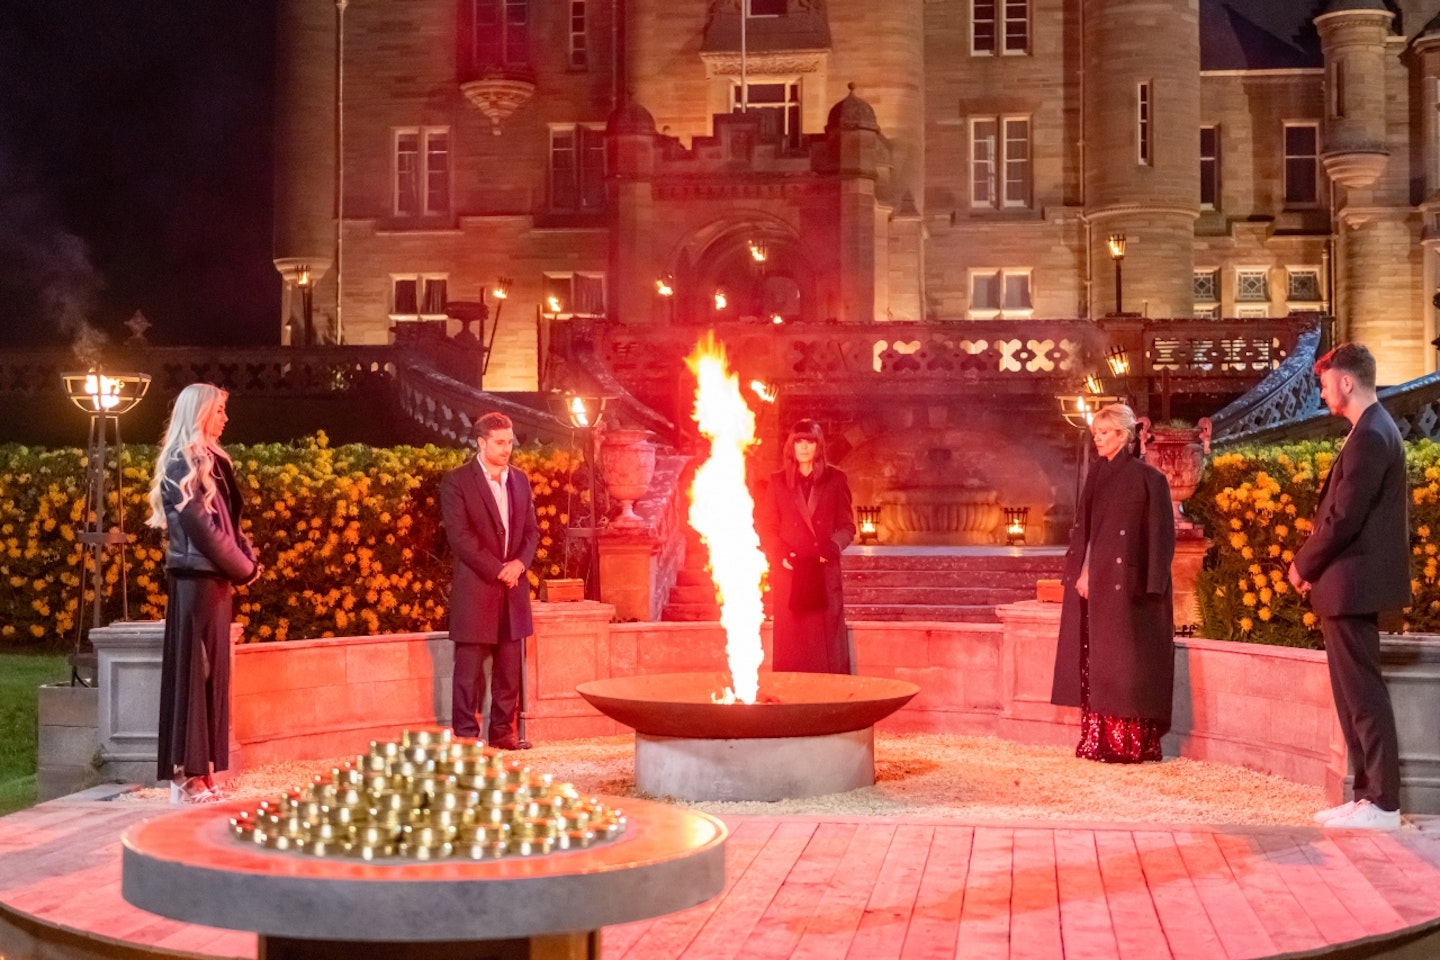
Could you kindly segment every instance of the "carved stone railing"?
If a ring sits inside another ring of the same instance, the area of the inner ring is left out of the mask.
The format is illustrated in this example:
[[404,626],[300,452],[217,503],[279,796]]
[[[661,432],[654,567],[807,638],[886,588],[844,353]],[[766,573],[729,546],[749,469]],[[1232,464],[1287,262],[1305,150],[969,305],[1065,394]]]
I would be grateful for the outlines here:
[[1292,436],[1299,423],[1309,418],[1320,409],[1319,382],[1312,369],[1321,338],[1321,326],[1317,324],[1304,332],[1285,361],[1256,386],[1211,417],[1213,445],[1255,441],[1264,442],[1281,435]]
[[[1215,430],[1214,444],[1269,443],[1340,437],[1349,429],[1345,419],[1333,415],[1322,405],[1318,378],[1312,370],[1319,331],[1309,331],[1302,339],[1291,359],[1271,377],[1211,419]],[[1440,440],[1440,374],[1431,374],[1378,391],[1378,399],[1395,420],[1403,440]]]
[[[1125,350],[1129,362],[1128,385],[1132,392],[1159,392],[1162,379],[1174,389],[1237,393],[1274,371],[1294,349],[1302,328],[1313,321],[1301,318],[1233,321],[1106,318],[1096,322],[1080,320],[959,321],[955,322],[799,325],[720,324],[713,328],[744,384],[754,379],[781,386],[803,385],[809,393],[878,392],[888,396],[931,394],[976,385],[988,392],[1038,394],[1074,391],[1087,373],[1107,376],[1106,355],[1117,347]],[[568,351],[567,341],[592,341],[595,356],[636,398],[668,417],[684,419],[675,399],[677,371],[706,331],[688,326],[640,327],[599,321],[557,330],[557,350]]]
[[[199,381],[210,382],[232,393],[256,396],[303,397],[325,396],[365,387],[382,386],[394,376],[397,352],[390,346],[280,347],[167,347],[127,344],[107,349],[99,360],[106,369],[142,372],[152,375],[151,393],[170,398],[188,384]],[[0,395],[38,397],[62,391],[61,373],[87,369],[90,364],[65,347],[41,350],[10,350],[0,357]]]
[[473,439],[473,423],[486,412],[503,412],[515,422],[517,435],[523,438],[569,443],[571,427],[557,418],[551,398],[544,394],[496,395],[447,376],[432,367],[420,357],[404,353],[398,367],[398,400],[401,408],[412,421],[436,439],[455,444],[469,444]]

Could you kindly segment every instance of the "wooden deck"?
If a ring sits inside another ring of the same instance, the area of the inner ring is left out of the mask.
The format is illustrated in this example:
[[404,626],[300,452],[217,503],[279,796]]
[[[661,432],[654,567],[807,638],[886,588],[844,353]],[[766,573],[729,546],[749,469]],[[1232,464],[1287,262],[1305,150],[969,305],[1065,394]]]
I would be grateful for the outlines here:
[[[1209,960],[1324,954],[1350,944],[1346,957],[1440,956],[1437,944],[1397,946],[1427,934],[1440,938],[1440,836],[1412,828],[1393,834],[1292,829],[1094,825],[968,825],[952,821],[895,818],[731,817],[726,892],[706,905],[655,920],[606,929],[603,940],[605,960],[901,958],[1003,958],[1047,960],[1094,958]],[[134,957],[188,954],[210,957],[256,957],[254,935],[172,922],[133,908],[121,899],[119,834],[130,824],[168,811],[162,804],[70,799],[55,801],[0,819],[0,959],[30,955],[43,940],[47,957]]]

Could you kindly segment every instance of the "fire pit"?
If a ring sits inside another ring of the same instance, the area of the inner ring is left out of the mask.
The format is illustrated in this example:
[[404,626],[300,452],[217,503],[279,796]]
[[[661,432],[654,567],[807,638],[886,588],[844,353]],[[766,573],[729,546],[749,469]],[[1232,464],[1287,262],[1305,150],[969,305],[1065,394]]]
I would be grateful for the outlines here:
[[636,730],[636,785],[644,794],[694,800],[778,800],[842,792],[874,784],[874,724],[900,708],[919,691],[916,685],[900,680],[811,673],[762,673],[756,703],[716,703],[711,699],[727,686],[727,674],[717,672],[648,675],[591,681],[577,685],[577,691],[602,713]]

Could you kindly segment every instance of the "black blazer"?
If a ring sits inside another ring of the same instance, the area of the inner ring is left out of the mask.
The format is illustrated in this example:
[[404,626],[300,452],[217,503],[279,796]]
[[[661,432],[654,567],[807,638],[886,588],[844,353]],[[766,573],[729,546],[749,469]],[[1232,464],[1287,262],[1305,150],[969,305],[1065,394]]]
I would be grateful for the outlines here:
[[507,480],[511,534],[507,550],[498,506],[477,459],[473,458],[441,479],[440,498],[446,535],[453,554],[454,570],[449,603],[449,634],[454,643],[497,643],[502,616],[508,620],[507,640],[519,641],[533,633],[529,579],[523,574],[514,587],[506,587],[497,577],[505,562],[518,558],[528,571],[539,545],[539,532],[530,484],[525,474],[514,466],[508,467]]
[[1377,401],[1365,410],[1350,432],[1321,490],[1310,536],[1295,554],[1294,563],[1301,576],[1312,584],[1310,599],[1314,612],[1322,616],[1358,615],[1400,610],[1410,603],[1408,488],[1403,444],[1397,427],[1387,411]]

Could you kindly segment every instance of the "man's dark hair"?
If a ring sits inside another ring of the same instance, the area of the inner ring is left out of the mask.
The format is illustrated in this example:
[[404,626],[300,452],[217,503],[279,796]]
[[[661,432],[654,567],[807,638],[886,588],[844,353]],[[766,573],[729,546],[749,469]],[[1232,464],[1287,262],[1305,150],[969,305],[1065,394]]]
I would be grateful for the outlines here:
[[497,412],[491,412],[484,415],[476,422],[474,430],[475,437],[480,440],[486,439],[493,433],[499,430],[513,429],[513,422],[507,415]]
[[1364,345],[1356,343],[1342,343],[1331,350],[1315,362],[1313,370],[1318,375],[1323,374],[1326,370],[1333,369],[1352,376],[1360,387],[1367,389],[1374,389],[1376,384],[1376,361],[1372,354]]

